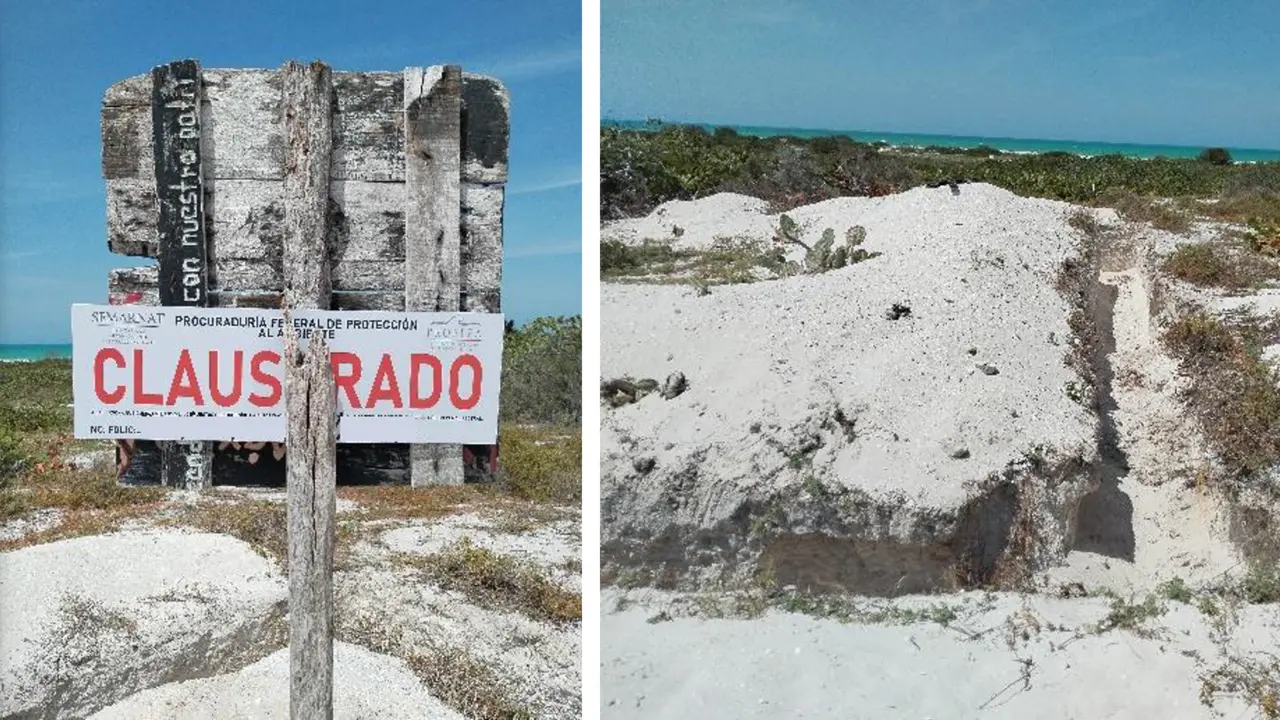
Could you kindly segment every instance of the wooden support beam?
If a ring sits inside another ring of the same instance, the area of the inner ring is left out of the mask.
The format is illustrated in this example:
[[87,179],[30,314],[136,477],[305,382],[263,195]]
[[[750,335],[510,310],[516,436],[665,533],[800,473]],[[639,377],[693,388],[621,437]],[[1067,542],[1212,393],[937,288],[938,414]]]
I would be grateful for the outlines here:
[[[160,305],[205,307],[209,305],[209,265],[204,197],[201,113],[202,93],[200,66],[195,60],[184,60],[154,68],[152,75],[152,130],[159,265],[158,272]],[[212,448],[210,443],[198,440],[161,443],[161,481],[164,486],[201,490],[212,486]]]
[[[404,72],[405,181],[406,185],[405,234],[405,266],[414,270],[405,274],[405,306],[407,311],[443,312],[459,310],[461,282],[460,257],[462,142],[461,115],[462,73],[458,65],[407,68]],[[410,447],[410,477],[412,486],[464,483],[462,450],[460,445],[426,444]]]
[[290,314],[296,309],[329,309],[331,289],[328,232],[330,177],[332,157],[332,81],[330,69],[320,62],[306,67],[290,61],[281,71],[285,128],[283,248],[283,300],[286,316],[286,359],[285,398],[288,423],[285,455],[287,478],[290,605],[290,715],[293,720],[331,720],[333,716],[333,557],[335,537],[337,405],[328,347],[321,335],[313,335],[309,352],[302,356]]
[[290,655],[290,717],[294,720],[333,720],[333,560],[335,541],[336,485],[336,389],[329,363],[329,351],[322,335],[314,335],[304,359],[292,328],[286,332],[286,361],[285,396],[287,417],[287,462]]
[[286,135],[284,194],[284,239],[283,286],[285,307],[291,309],[329,309],[331,281],[328,247],[328,227],[332,146],[332,81],[330,69],[322,63],[314,63],[307,68],[290,61],[282,70]]

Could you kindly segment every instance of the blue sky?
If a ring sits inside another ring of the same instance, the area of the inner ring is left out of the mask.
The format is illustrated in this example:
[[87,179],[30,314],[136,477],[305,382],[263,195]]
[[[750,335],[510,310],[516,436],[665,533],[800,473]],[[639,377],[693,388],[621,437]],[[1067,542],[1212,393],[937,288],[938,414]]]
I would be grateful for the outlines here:
[[212,3],[123,0],[0,0],[0,343],[69,342],[69,305],[74,302],[105,302],[107,270],[141,264],[139,260],[113,255],[106,248],[104,183],[100,168],[100,102],[109,85],[172,60],[195,57],[206,67],[278,67],[289,59],[325,61],[336,70],[400,70],[407,66],[458,63],[466,70],[493,74],[505,82],[512,96],[512,137],[505,223],[504,312],[518,323],[545,314],[578,314],[581,307],[581,16],[579,0],[444,3],[317,0],[308,4],[237,0]]
[[1267,149],[1280,148],[1280,3],[1273,0],[1202,2],[1170,0],[1082,0],[1078,1],[980,0],[601,0],[601,116],[616,119],[660,119],[728,124],[1155,144],[1214,145]]

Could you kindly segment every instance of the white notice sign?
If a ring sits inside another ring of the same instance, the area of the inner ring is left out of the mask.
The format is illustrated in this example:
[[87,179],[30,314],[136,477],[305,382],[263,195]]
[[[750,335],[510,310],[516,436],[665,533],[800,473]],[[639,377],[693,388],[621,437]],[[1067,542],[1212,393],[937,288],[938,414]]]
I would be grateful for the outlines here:
[[[164,440],[284,441],[286,430],[284,394],[284,313],[278,310],[76,305],[72,309],[75,437]],[[501,313],[406,313],[342,311],[294,311],[292,319],[305,352],[312,334],[323,334],[329,345],[338,395],[338,441],[345,443],[432,443],[493,444],[496,437],[504,323]]]

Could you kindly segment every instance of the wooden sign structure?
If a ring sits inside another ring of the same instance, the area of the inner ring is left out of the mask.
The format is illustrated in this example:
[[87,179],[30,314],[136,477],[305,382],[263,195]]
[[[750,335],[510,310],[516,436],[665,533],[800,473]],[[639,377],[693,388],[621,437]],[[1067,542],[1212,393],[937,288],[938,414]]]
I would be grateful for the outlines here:
[[[112,270],[108,296],[113,304],[495,312],[501,311],[502,225],[509,138],[509,103],[506,89],[495,79],[463,72],[456,65],[408,69],[402,72],[332,72],[325,66],[290,63],[279,70],[204,69],[187,59],[114,84],[105,94],[102,115],[102,162],[107,191],[108,247],[117,254],[158,259],[157,267]],[[118,453],[120,482],[204,488],[214,484],[283,484],[286,461],[282,444],[213,442],[163,443],[123,442]],[[337,477],[345,484],[410,484],[461,483],[469,472],[495,470],[496,453],[484,446],[337,445]]]

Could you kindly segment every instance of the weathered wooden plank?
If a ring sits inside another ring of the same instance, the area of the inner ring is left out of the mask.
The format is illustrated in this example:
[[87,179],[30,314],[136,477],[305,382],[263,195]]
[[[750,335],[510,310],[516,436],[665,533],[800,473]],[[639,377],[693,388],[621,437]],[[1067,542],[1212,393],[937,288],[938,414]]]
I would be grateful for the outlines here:
[[496,79],[468,74],[463,76],[461,130],[463,137],[463,179],[468,182],[485,183],[506,183],[509,146],[509,96],[507,90]]
[[348,180],[333,182],[331,186],[332,213],[329,246],[330,257],[335,261],[402,261],[405,257],[404,243],[406,190],[404,183],[378,183]]
[[332,310],[368,310],[400,312],[404,310],[404,295],[402,291],[357,291],[345,292],[335,291],[332,296]]
[[268,70],[234,69],[230,70],[211,70],[206,73],[207,100],[203,115],[209,128],[211,178],[216,179],[280,179],[284,177],[285,132],[282,108],[284,100],[282,72]]
[[[284,291],[283,265],[278,262],[219,258],[213,265],[212,281],[221,292],[280,292]],[[404,262],[384,261],[345,261],[332,264],[331,289],[345,291],[386,291],[403,290],[405,281],[405,266]]]
[[156,202],[155,182],[153,177],[148,179],[127,178],[107,181],[107,227],[108,249],[114,253],[131,256],[156,257],[158,253],[158,240],[155,214]]
[[279,267],[283,273],[282,259],[285,225],[285,186],[283,181],[241,180],[224,180],[211,181],[208,202],[211,220],[211,251],[215,264],[223,260],[249,260],[264,261]]
[[[157,268],[153,267],[115,269],[108,272],[108,300],[113,304],[159,305]],[[404,290],[384,291],[333,291],[329,309],[340,310],[371,310],[404,311]],[[210,305],[216,307],[278,308],[283,306],[283,294],[281,290],[273,291],[248,290],[244,291],[217,290],[210,292]]]
[[378,291],[403,290],[405,286],[405,274],[406,262],[382,261],[351,261],[335,263],[333,267],[333,286],[336,290],[353,291]]
[[159,305],[158,267],[153,266],[148,267],[115,269],[108,272],[108,303],[114,305]]
[[116,82],[105,91],[103,101],[104,107],[134,106],[149,106],[151,102],[151,78],[149,74],[141,74]]
[[501,288],[502,272],[504,188],[500,186],[468,183],[461,186],[462,214],[460,252],[461,277],[460,288],[460,308],[467,311],[496,313],[501,311]]
[[[271,70],[208,70],[204,72],[206,91],[202,115],[209,130],[207,179],[282,179],[284,133],[281,113],[282,91],[279,73]],[[331,73],[335,94],[333,165],[333,180],[404,182],[403,79],[400,73],[337,73]],[[462,142],[464,182],[506,183],[509,136],[509,99],[506,89],[495,79],[465,72],[463,76]],[[139,78],[130,78],[112,86],[104,98],[102,123],[103,167],[105,179],[149,178],[152,148],[148,130],[149,98],[141,100],[137,91]]]
[[286,149],[284,191],[285,224],[283,272],[285,307],[291,309],[328,309],[330,305],[330,263],[327,250],[329,207],[329,182],[332,148],[332,87],[329,67],[317,62],[306,68],[290,61],[282,72],[284,92],[284,113],[286,125]]
[[[205,143],[200,111],[202,90],[200,66],[195,60],[183,60],[156,67],[152,73],[152,135],[158,235],[158,295],[161,306],[208,307],[209,267],[202,172]],[[198,490],[211,487],[212,448],[205,441],[161,443],[161,483],[167,486]]]
[[403,98],[402,77],[395,73],[338,73],[335,78],[336,94],[334,172],[337,178],[386,182],[391,181],[403,182],[404,177],[403,138],[404,132],[402,106]]
[[215,262],[211,280],[221,292],[284,292],[283,268],[283,262],[271,263],[254,260],[220,259]]
[[[210,251],[214,258],[265,260],[278,263],[281,253],[284,190],[283,181],[239,180],[206,181],[206,213],[209,218]],[[331,181],[329,210],[330,256],[333,260],[403,260],[403,247],[405,188],[404,183],[377,183],[358,181]],[[155,183],[133,179],[107,180],[108,246],[115,253],[137,256],[155,256]]]
[[[461,170],[462,160],[461,137],[461,69],[456,66],[435,66],[428,68],[407,68],[404,72],[404,149],[406,193],[405,230],[405,265],[414,270],[405,277],[405,306],[408,311],[458,311],[460,294]],[[465,479],[460,445],[418,444],[410,446],[410,476],[412,485],[461,484]]]
[[[292,331],[286,334],[286,363],[285,394],[287,421],[287,496],[290,651],[290,717],[296,720],[332,720],[333,714],[333,558],[336,535],[336,387],[330,367],[330,354],[323,335],[313,335],[305,358]],[[291,158],[299,148],[297,126],[291,124],[289,150]],[[327,84],[314,76],[306,78],[307,86]],[[298,292],[289,291],[290,303]]]

